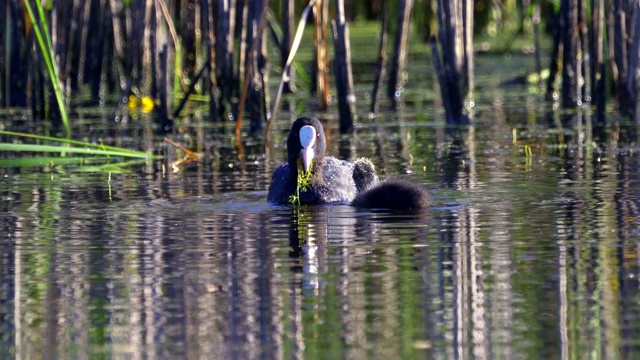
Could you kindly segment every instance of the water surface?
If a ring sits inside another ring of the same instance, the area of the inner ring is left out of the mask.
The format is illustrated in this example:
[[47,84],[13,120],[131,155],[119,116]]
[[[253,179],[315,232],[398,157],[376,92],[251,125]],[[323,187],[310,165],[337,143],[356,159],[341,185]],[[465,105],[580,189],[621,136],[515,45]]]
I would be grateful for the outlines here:
[[400,111],[385,110],[375,123],[362,117],[357,136],[341,139],[334,121],[327,126],[330,153],[345,159],[370,156],[384,178],[406,178],[431,188],[436,205],[418,216],[357,209],[346,205],[288,207],[265,202],[271,172],[285,159],[284,139],[292,112],[284,111],[274,130],[272,145],[264,148],[260,139],[248,140],[243,160],[225,131],[194,118],[174,138],[205,153],[205,159],[174,172],[171,164],[181,156],[156,138],[148,137],[145,123],[109,124],[100,119],[86,120],[85,135],[166,154],[168,158],[131,167],[129,172],[79,172],[72,169],[0,169],[0,354],[17,358],[348,358],[566,358],[590,355],[600,358],[633,358],[640,352],[639,233],[638,226],[639,153],[621,125],[595,129],[586,111],[562,117],[524,87],[504,88],[493,78],[500,70],[489,67],[477,84],[488,87],[478,95],[476,126],[448,130],[437,107],[415,93]]

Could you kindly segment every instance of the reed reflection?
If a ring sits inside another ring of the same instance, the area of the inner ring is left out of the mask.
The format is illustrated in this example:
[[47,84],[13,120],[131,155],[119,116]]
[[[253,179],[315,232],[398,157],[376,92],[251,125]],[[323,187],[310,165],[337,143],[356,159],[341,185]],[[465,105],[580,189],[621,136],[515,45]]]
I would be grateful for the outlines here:
[[[458,139],[454,155],[442,153],[441,162],[461,162],[436,176],[443,183],[436,188],[457,187],[458,205],[437,207],[417,216],[365,211],[344,205],[283,207],[265,204],[264,193],[252,191],[258,170],[247,166],[236,173],[241,191],[213,191],[206,171],[186,173],[191,178],[148,176],[115,176],[108,182],[104,178],[52,179],[48,176],[0,178],[1,207],[0,260],[0,353],[28,359],[47,353],[55,357],[186,357],[190,358],[429,357],[517,357],[520,352],[556,357],[571,356],[580,348],[607,357],[621,357],[638,351],[633,335],[637,332],[638,276],[637,185],[640,176],[638,156],[619,141],[615,128],[609,128],[598,152],[589,146],[588,119],[574,120],[575,133],[563,135],[567,146],[554,148],[552,157],[536,152],[534,162],[523,168],[524,158],[509,151],[486,153],[482,145],[473,150],[474,132],[464,132]],[[498,144],[504,132],[494,131],[490,144]],[[389,167],[406,168],[406,158]]]

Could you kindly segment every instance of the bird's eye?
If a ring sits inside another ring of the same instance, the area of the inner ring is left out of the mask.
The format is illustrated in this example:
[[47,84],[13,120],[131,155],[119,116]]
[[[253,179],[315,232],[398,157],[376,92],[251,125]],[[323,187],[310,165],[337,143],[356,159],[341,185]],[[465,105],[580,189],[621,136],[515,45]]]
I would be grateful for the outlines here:
[[320,138],[320,134],[318,134],[320,133],[316,134],[316,139],[319,139]]

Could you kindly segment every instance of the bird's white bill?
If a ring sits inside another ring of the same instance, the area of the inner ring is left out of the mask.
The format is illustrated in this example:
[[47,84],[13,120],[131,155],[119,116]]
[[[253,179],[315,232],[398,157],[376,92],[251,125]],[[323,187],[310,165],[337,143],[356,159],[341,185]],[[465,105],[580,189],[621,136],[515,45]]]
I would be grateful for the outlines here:
[[299,131],[299,135],[301,146],[302,146],[301,155],[303,166],[305,172],[309,172],[312,160],[313,160],[315,151],[314,148],[317,133],[314,127],[308,125],[304,125]]

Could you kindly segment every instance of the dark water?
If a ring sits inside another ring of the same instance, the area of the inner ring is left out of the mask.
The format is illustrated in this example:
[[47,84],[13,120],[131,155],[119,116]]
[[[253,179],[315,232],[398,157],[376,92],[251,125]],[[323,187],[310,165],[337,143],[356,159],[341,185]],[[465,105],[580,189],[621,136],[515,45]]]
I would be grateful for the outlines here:
[[221,134],[230,132],[199,124],[197,115],[175,139],[206,154],[205,159],[174,173],[170,164],[182,155],[147,135],[144,122],[111,125],[103,118],[84,120],[86,136],[104,136],[119,145],[155,149],[169,158],[128,168],[130,172],[82,172],[72,169],[0,169],[0,352],[3,358],[222,358],[583,358],[635,358],[640,352],[640,233],[638,225],[639,159],[630,131],[623,126],[592,127],[586,111],[562,117],[524,87],[501,88],[493,78],[499,69],[478,77],[479,91],[476,126],[463,129],[446,129],[439,108],[415,92],[400,112],[384,111],[377,123],[363,119],[358,136],[340,139],[335,122],[329,126],[329,153],[343,158],[370,157],[385,178],[408,178],[432,189],[436,205],[419,216],[359,210],[345,205],[289,207],[265,203],[271,171],[284,160],[283,141],[290,112],[275,126],[272,146],[264,150],[259,139],[248,141],[242,162],[231,138]]

